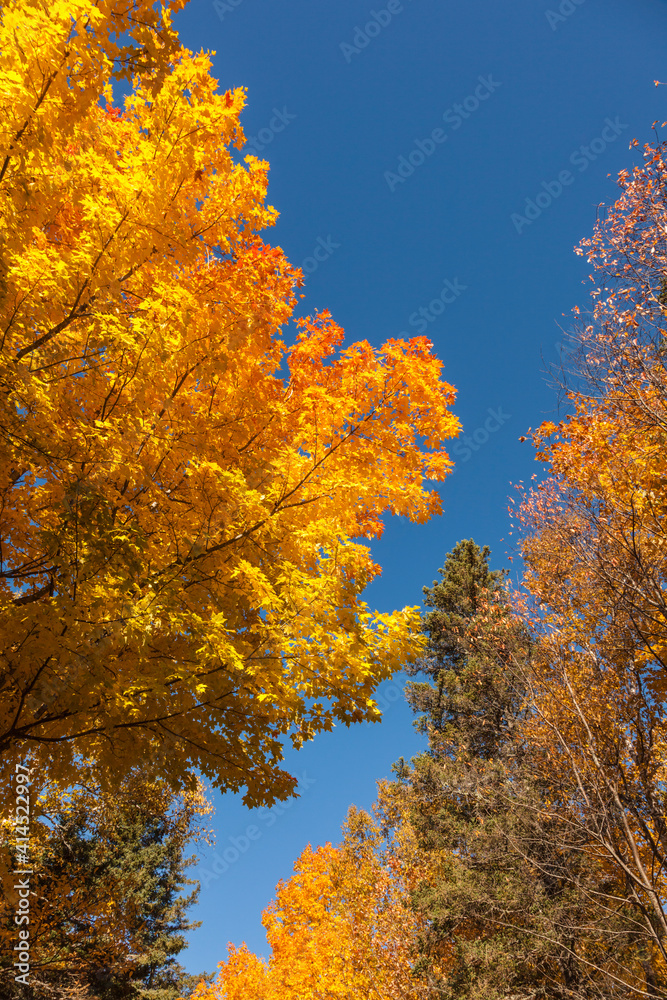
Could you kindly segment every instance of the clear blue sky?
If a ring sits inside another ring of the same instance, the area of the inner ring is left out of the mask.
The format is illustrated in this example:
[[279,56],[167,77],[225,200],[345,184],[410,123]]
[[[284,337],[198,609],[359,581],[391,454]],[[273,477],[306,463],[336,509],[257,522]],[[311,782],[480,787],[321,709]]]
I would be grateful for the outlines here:
[[[598,205],[615,199],[617,171],[637,161],[628,141],[650,139],[652,122],[667,118],[667,88],[654,88],[653,79],[667,80],[667,3],[663,0],[395,0],[216,0],[192,0],[176,21],[186,46],[216,50],[213,68],[222,88],[248,87],[244,129],[271,165],[269,200],[280,212],[279,224],[264,236],[309,270],[303,309],[329,308],[351,340],[365,338],[378,346],[386,337],[427,332],[458,391],[457,412],[472,443],[453,447],[458,467],[441,489],[445,514],[425,527],[392,521],[374,551],[385,572],[366,594],[382,611],[417,603],[455,541],[469,536],[492,547],[494,567],[504,565],[511,549],[506,508],[511,486],[536,471],[530,444],[519,444],[518,437],[555,412],[556,394],[545,382],[545,363],[556,361],[560,328],[573,304],[587,304],[586,263],[572,253],[574,244],[591,233]],[[213,852],[207,852],[194,874],[203,880],[200,902],[191,915],[204,922],[181,957],[190,971],[213,970],[230,941],[267,953],[259,915],[305,845],[337,840],[349,803],[370,807],[377,779],[389,774],[392,761],[420,747],[397,685],[389,686],[386,719],[379,725],[336,730],[288,759],[305,778],[302,798],[283,811],[249,813],[234,796],[216,797],[217,869]]]

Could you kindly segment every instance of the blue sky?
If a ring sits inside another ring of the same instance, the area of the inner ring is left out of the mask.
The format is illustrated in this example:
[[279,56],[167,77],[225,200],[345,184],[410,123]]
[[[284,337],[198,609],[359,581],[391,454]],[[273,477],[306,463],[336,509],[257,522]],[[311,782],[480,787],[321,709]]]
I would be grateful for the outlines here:
[[[530,445],[518,437],[557,411],[557,396],[545,378],[572,305],[588,302],[587,265],[572,248],[591,232],[599,206],[616,198],[616,173],[639,159],[629,142],[650,140],[652,122],[667,119],[667,89],[653,86],[654,79],[667,80],[667,3],[663,0],[438,0],[322,0],[192,0],[176,20],[184,45],[216,51],[213,70],[223,89],[240,85],[249,89],[243,129],[271,166],[269,200],[281,213],[276,228],[264,235],[309,272],[301,311],[329,308],[351,341],[427,333],[445,364],[445,377],[458,388],[457,412],[467,437],[453,446],[456,469],[440,489],[445,513],[425,527],[392,520],[373,552],[385,571],[366,596],[381,611],[418,603],[450,549],[462,537],[492,546],[494,567],[506,566],[513,540],[508,534],[507,498],[514,484],[537,472]],[[267,953],[260,914],[306,844],[336,841],[349,804],[371,806],[377,779],[390,774],[391,763],[420,749],[398,679],[384,687],[385,719],[380,725],[337,729],[287,759],[302,780],[302,797],[287,808],[251,813],[233,796],[215,796],[216,849],[205,853],[193,875],[203,880],[200,901],[191,916],[204,922],[181,957],[189,971],[213,970],[230,941]]]

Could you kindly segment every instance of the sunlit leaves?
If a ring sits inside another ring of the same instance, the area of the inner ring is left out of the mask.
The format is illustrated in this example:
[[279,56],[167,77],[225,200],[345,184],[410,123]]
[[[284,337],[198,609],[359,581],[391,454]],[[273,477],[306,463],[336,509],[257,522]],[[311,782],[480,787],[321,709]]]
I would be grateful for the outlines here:
[[631,900],[650,946],[651,962],[636,972],[648,992],[665,982],[667,923],[665,911],[665,765],[667,761],[666,673],[667,661],[667,551],[666,514],[667,376],[664,363],[666,167],[663,144],[645,148],[645,165],[620,176],[622,195],[581,248],[595,266],[594,306],[589,323],[579,330],[579,349],[568,394],[572,413],[558,425],[548,421],[534,434],[540,460],[548,462],[552,476],[530,495],[521,512],[525,533],[526,582],[533,600],[528,612],[537,640],[533,679],[537,712],[531,736],[543,744],[551,768],[575,780],[586,806],[584,815],[571,818],[589,833],[591,855],[607,868],[621,895]]
[[212,986],[202,985],[194,995],[198,1000],[356,1000],[360,997],[375,997],[384,1000],[424,1000],[432,994],[426,983],[415,978],[412,972],[421,920],[410,906],[409,890],[417,878],[425,876],[423,863],[407,828],[403,826],[391,842],[383,844],[379,826],[365,814],[352,809],[348,818],[347,837],[338,849],[328,844],[315,850],[307,847],[294,866],[294,876],[278,885],[275,901],[264,911],[263,920],[272,954],[266,963],[243,947],[230,946],[227,961],[221,963],[218,978]]
[[[300,320],[296,336],[280,337],[293,312],[300,273],[258,235],[277,215],[265,202],[267,166],[252,156],[241,158],[243,90],[219,93],[207,57],[178,49],[168,13],[139,0],[129,9],[79,0],[44,11],[36,5],[5,4],[0,29],[0,166],[1,325],[0,470],[2,661],[1,746],[26,752],[56,780],[70,780],[81,755],[97,762],[100,780],[112,785],[139,758],[180,786],[199,769],[224,788],[245,789],[251,804],[290,794],[295,782],[279,765],[286,736],[298,745],[319,730],[379,716],[372,697],[377,684],[419,651],[414,608],[378,615],[361,600],[362,590],[379,572],[362,540],[379,536],[387,513],[422,522],[440,511],[438,494],[425,488],[425,479],[442,479],[452,467],[444,443],[459,431],[450,410],[454,395],[427,340],[343,346],[343,332],[326,312]],[[120,108],[113,105],[112,78],[136,70],[132,92]],[[114,32],[131,28],[127,49],[119,49]]]

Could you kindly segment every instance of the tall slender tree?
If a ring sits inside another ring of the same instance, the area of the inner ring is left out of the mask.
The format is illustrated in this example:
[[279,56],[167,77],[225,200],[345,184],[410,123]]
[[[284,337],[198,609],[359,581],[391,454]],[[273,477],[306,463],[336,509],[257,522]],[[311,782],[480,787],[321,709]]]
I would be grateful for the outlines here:
[[[425,655],[415,664],[408,664],[405,669],[410,676],[426,675],[427,680],[409,682],[406,692],[409,704],[418,715],[417,728],[424,733],[431,731],[449,735],[466,732],[467,738],[487,743],[486,751],[479,745],[480,753],[492,754],[498,735],[491,732],[492,720],[496,716],[496,729],[503,724],[505,702],[511,696],[509,688],[501,693],[498,687],[498,674],[494,667],[486,679],[484,692],[487,697],[499,699],[494,709],[482,703],[477,686],[481,681],[480,668],[489,667],[491,660],[483,661],[478,650],[476,655],[471,652],[471,625],[480,619],[502,596],[503,572],[491,570],[488,562],[490,551],[487,546],[481,549],[471,540],[463,540],[447,555],[444,566],[440,571],[441,580],[424,589],[426,607],[430,609],[423,617],[423,628],[428,640]],[[476,736],[472,735],[473,720],[477,720]]]
[[594,310],[586,322],[574,319],[579,348],[571,362],[572,378],[564,385],[569,412],[558,424],[548,420],[534,434],[538,458],[549,466],[550,476],[528,495],[520,511],[529,619],[536,643],[530,684],[537,712],[531,721],[531,739],[543,743],[545,768],[577,784],[582,808],[570,818],[589,839],[591,848],[614,879],[633,914],[643,952],[636,962],[642,995],[667,996],[667,800],[665,774],[667,755],[667,463],[667,373],[665,365],[665,290],[667,279],[667,197],[667,143],[647,144],[644,164],[620,175],[621,196],[598,220],[593,237],[580,246],[594,267]]

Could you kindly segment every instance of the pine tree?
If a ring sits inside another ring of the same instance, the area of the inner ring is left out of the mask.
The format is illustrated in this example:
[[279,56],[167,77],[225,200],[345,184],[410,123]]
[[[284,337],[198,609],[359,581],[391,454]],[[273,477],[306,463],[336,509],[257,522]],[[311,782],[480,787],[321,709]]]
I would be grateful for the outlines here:
[[143,788],[135,774],[117,801],[106,801],[95,787],[79,788],[50,815],[45,805],[43,816],[48,822],[48,832],[40,844],[36,867],[37,896],[31,928],[31,985],[27,994],[12,983],[9,969],[0,972],[2,1000],[27,996],[38,998],[84,997],[93,1000],[179,1000],[203,978],[187,976],[176,957],[188,945],[184,933],[200,925],[187,919],[187,911],[196,901],[200,886],[185,874],[195,859],[184,854],[188,841],[201,837],[196,818],[210,808],[199,796],[174,796],[160,781]]
[[466,738],[475,754],[488,757],[493,754],[513,695],[498,671],[495,657],[486,655],[482,643],[472,649],[470,627],[482,614],[503,612],[503,572],[491,570],[488,563],[490,552],[487,546],[481,549],[471,540],[461,540],[446,558],[440,582],[434,581],[432,588],[424,587],[425,605],[432,609],[423,616],[423,629],[429,638],[425,657],[415,665],[408,665],[405,670],[413,676],[419,673],[427,675],[427,682],[410,682],[407,691],[408,702],[419,716],[416,725],[420,732],[438,731],[448,738]]
[[420,845],[440,860],[449,857],[445,876],[421,884],[413,903],[428,922],[417,970],[433,986],[436,995],[447,1000],[495,1000],[500,998],[566,1000],[627,996],[615,984],[615,974],[639,959],[636,931],[620,886],[614,885],[589,852],[586,840],[568,822],[569,810],[583,808],[575,789],[536,778],[535,755],[543,751],[523,739],[522,721],[532,708],[527,688],[531,650],[528,632],[511,610],[503,573],[489,569],[489,551],[468,540],[460,542],[446,558],[439,582],[424,590],[428,609],[422,621],[428,642],[426,655],[419,667],[427,679],[409,684],[407,698],[419,717],[415,725],[428,736],[428,749],[407,765],[402,759],[396,766]]

